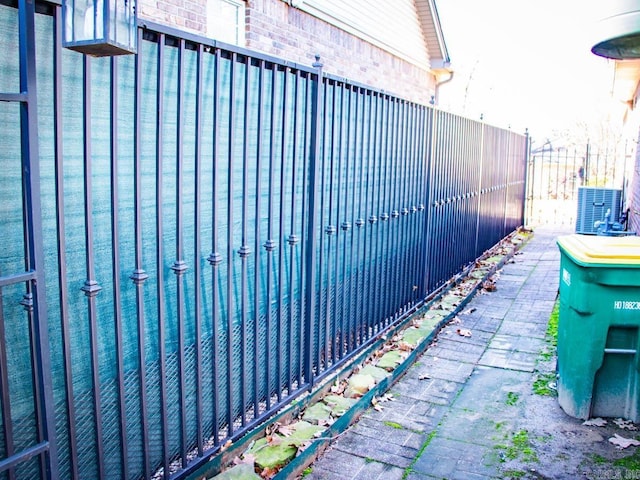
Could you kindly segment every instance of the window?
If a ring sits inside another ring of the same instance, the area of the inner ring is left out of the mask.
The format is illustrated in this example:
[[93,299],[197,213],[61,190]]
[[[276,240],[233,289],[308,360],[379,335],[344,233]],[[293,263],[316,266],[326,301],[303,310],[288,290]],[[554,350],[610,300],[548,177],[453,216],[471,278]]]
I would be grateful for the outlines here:
[[207,36],[227,43],[244,46],[245,42],[245,5],[243,0],[207,0]]

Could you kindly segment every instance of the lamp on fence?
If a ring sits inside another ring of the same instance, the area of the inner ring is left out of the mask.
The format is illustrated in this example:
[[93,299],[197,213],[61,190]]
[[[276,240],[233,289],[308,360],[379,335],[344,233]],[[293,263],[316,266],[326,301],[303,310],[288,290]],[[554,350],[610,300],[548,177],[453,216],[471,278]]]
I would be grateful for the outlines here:
[[98,57],[136,53],[137,47],[137,29],[136,0],[63,0],[64,35],[63,46],[76,51]]

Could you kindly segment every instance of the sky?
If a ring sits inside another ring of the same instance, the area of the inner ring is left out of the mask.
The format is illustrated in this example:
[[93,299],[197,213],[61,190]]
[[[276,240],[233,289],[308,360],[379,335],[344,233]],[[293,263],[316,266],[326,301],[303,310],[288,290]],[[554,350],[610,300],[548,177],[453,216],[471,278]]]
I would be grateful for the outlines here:
[[472,118],[483,118],[488,123],[522,132],[528,129],[534,140],[554,136],[554,132],[574,127],[578,122],[597,122],[606,115],[610,104],[613,81],[613,62],[590,53],[593,25],[600,14],[594,6],[594,0],[436,0],[437,7],[454,74],[452,81],[441,86],[439,104],[441,108]]

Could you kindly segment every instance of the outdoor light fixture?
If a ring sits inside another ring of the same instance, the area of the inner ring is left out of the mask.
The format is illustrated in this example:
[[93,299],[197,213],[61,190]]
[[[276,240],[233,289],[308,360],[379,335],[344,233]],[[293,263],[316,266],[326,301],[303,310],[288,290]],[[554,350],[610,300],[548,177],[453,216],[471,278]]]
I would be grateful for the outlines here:
[[596,44],[591,48],[592,53],[604,57],[619,60],[640,58],[640,6],[636,0],[611,0],[603,7],[604,13],[597,25],[594,38]]
[[137,33],[136,0],[63,0],[64,36],[63,46],[79,52],[98,57],[137,53]]

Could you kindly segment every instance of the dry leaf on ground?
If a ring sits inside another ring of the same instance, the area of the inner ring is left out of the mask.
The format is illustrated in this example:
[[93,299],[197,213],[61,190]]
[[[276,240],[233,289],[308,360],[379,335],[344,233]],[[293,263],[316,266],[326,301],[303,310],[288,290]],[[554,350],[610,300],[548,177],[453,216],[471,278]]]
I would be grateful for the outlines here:
[[471,331],[467,329],[460,328],[456,330],[457,334],[464,337],[470,337],[472,336],[472,332]]
[[619,428],[634,431],[639,429],[629,420],[628,420],[621,418],[617,418],[612,422],[616,424]]
[[593,418],[586,421],[582,423],[582,425],[587,426],[591,426],[602,427],[606,426],[608,422],[604,419],[599,417],[595,418]]
[[624,449],[630,446],[640,446],[640,441],[633,439],[623,437],[617,434],[614,434],[614,437],[609,438],[609,442],[615,445],[619,449]]

